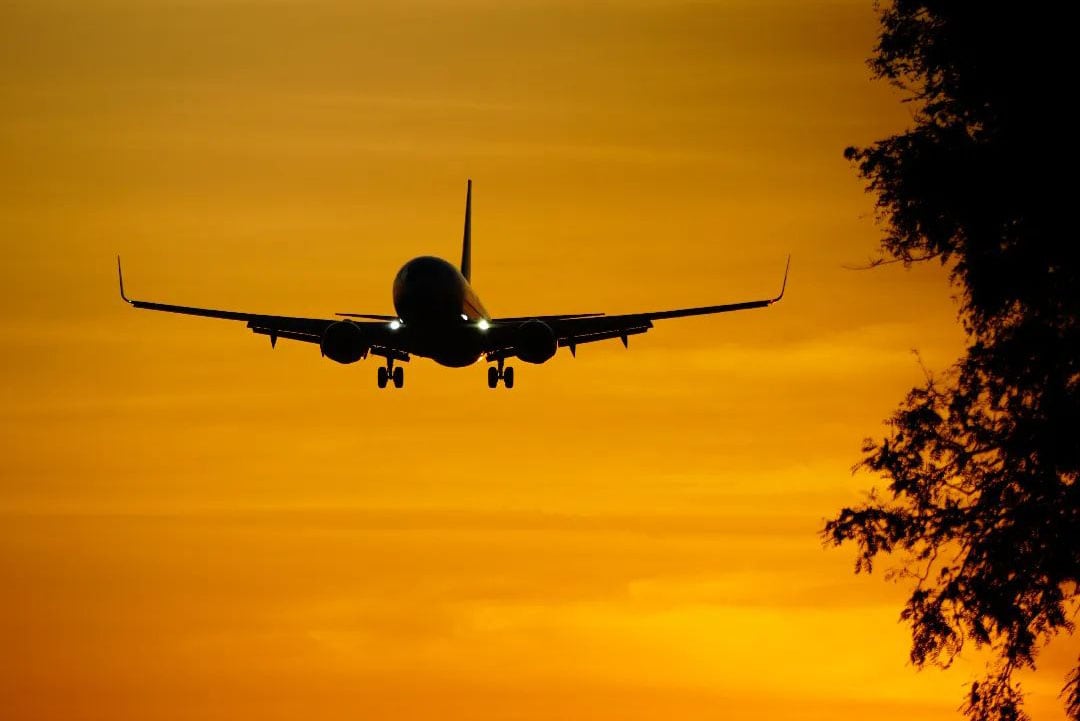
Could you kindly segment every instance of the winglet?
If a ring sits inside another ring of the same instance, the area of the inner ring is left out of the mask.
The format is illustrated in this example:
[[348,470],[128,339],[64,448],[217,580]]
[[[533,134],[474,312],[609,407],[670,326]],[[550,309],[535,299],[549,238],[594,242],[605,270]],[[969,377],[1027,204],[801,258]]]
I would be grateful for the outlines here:
[[462,255],[460,271],[467,281],[471,282],[471,192],[472,182],[470,178],[467,182],[467,194],[464,226]]
[[130,304],[133,302],[126,296],[124,286],[120,257],[118,254],[117,258],[117,262],[119,283],[119,288],[121,299]]
[[776,297],[769,301],[770,304],[778,302],[783,298],[786,288],[786,284],[790,267],[791,256],[789,254],[786,265],[782,285],[780,292]]

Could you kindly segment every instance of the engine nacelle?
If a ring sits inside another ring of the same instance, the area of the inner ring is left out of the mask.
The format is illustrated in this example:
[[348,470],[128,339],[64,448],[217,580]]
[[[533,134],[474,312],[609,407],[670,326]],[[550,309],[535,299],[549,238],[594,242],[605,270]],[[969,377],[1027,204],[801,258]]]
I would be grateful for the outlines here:
[[523,361],[535,364],[541,364],[553,357],[558,349],[557,338],[549,325],[539,320],[530,320],[521,324],[516,331],[515,336],[516,355]]
[[320,341],[320,348],[323,355],[338,363],[351,364],[365,357],[369,349],[369,343],[365,340],[363,332],[360,327],[350,321],[338,321],[327,327]]

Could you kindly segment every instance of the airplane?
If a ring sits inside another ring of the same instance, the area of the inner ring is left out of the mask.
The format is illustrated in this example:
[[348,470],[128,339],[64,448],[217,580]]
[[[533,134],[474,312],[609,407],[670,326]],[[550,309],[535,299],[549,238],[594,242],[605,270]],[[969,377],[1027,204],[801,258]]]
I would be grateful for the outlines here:
[[483,357],[488,363],[487,387],[495,389],[501,382],[507,390],[515,386],[514,368],[505,362],[513,357],[530,364],[542,364],[553,358],[560,347],[567,347],[575,358],[578,345],[617,338],[628,348],[628,336],[645,333],[653,327],[653,321],[768,307],[783,299],[790,265],[789,255],[779,295],[772,298],[717,305],[628,314],[583,313],[492,318],[471,286],[471,213],[472,181],[468,179],[462,253],[460,268],[439,257],[421,256],[408,261],[396,274],[391,291],[395,314],[336,313],[333,319],[291,317],[184,306],[130,299],[125,291],[119,255],[117,259],[120,297],[134,308],[245,322],[255,334],[268,336],[272,348],[280,338],[319,345],[322,356],[341,364],[352,364],[373,354],[386,360],[377,370],[377,387],[404,387],[403,364],[415,356],[428,358],[446,367],[468,367]]

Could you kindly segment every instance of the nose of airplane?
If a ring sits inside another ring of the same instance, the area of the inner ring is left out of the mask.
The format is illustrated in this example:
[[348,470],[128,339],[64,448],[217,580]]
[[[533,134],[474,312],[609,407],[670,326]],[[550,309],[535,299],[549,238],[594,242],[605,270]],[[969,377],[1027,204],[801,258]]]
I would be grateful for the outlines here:
[[395,279],[395,289],[422,291],[426,289],[436,289],[453,284],[455,280],[456,270],[442,259],[430,257],[419,257],[411,260],[402,267]]
[[403,266],[395,279],[393,292],[395,307],[400,317],[407,322],[426,322],[459,318],[461,310],[462,284],[460,273],[446,261],[436,257],[420,257],[410,261]]

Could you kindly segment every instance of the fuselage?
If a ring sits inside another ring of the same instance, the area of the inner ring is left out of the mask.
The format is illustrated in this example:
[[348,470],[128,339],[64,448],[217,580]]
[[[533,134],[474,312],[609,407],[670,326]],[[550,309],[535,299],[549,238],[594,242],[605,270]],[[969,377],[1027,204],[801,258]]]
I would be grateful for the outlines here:
[[421,256],[408,261],[398,272],[393,282],[393,304],[401,323],[395,332],[401,333],[412,353],[430,358],[443,365],[454,367],[466,366],[476,362],[481,353],[482,322],[491,319],[477,295],[459,269],[443,259],[431,256]]

